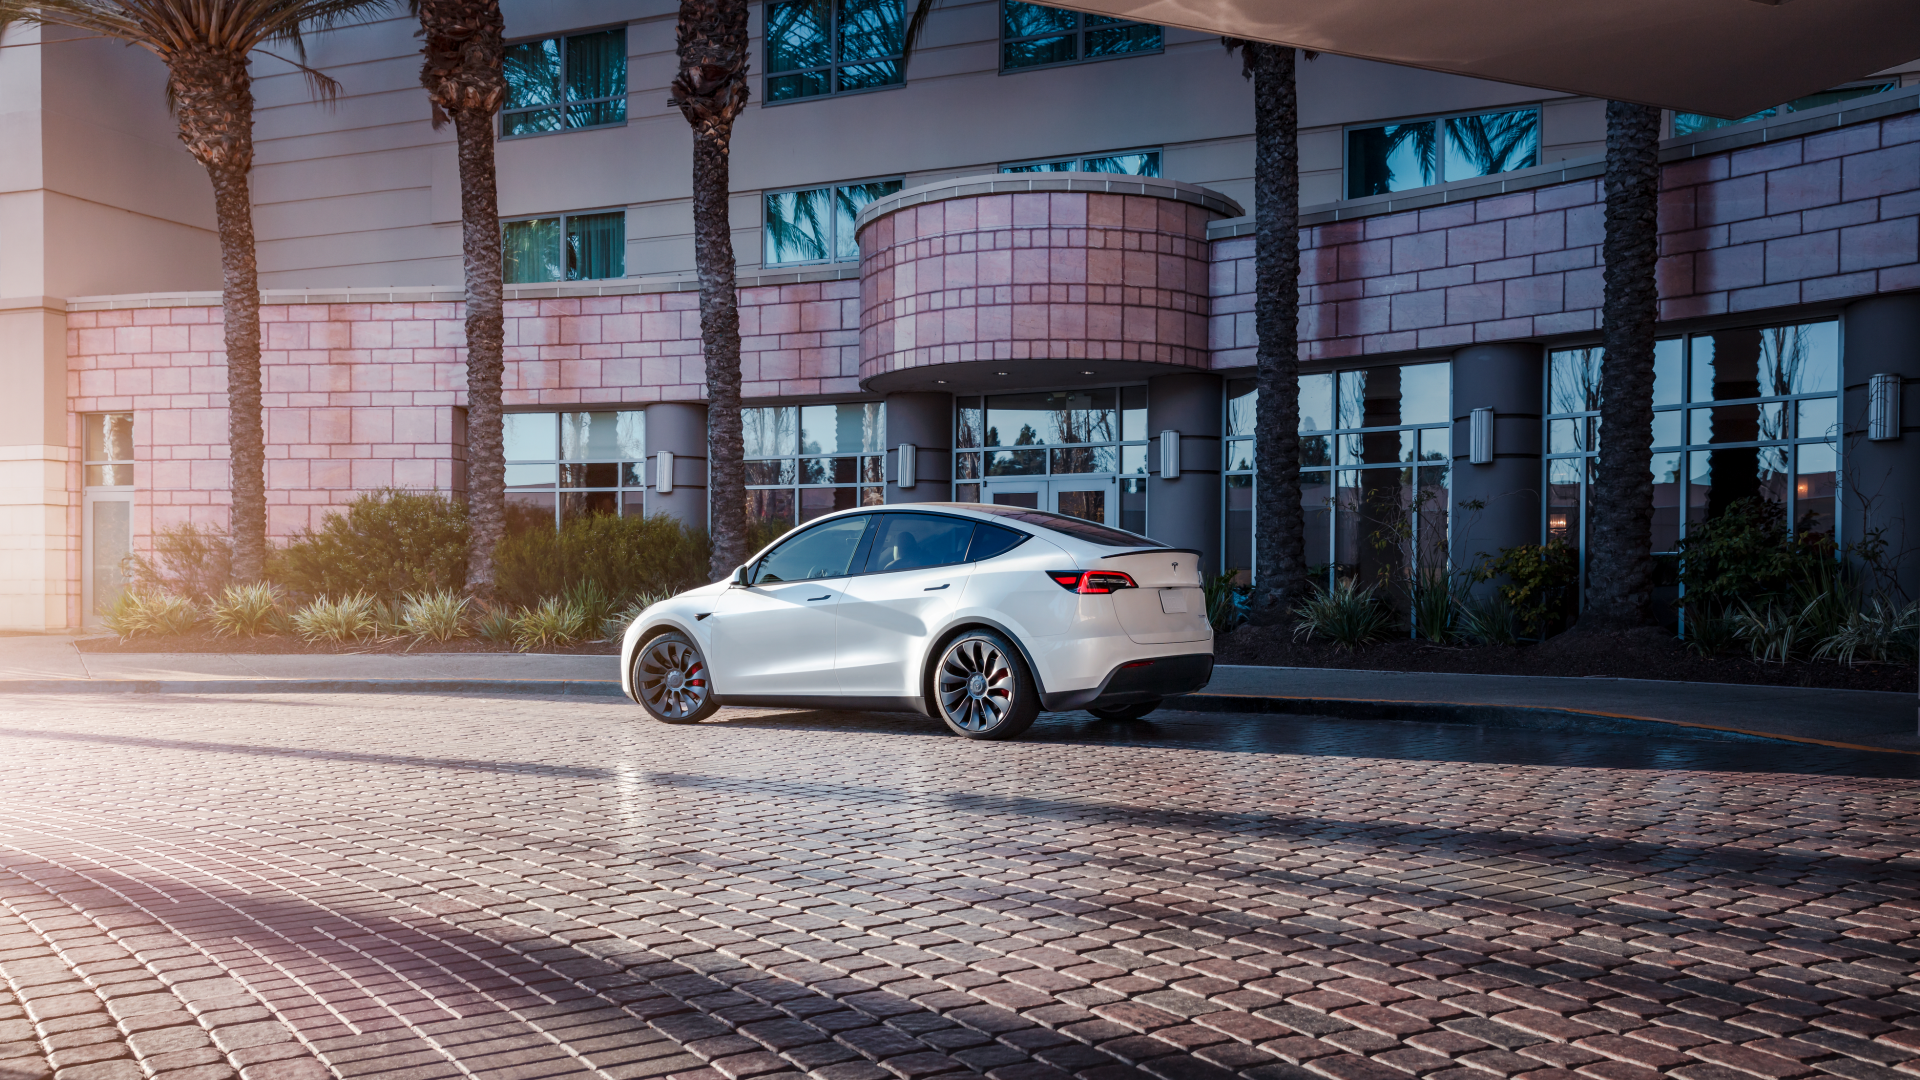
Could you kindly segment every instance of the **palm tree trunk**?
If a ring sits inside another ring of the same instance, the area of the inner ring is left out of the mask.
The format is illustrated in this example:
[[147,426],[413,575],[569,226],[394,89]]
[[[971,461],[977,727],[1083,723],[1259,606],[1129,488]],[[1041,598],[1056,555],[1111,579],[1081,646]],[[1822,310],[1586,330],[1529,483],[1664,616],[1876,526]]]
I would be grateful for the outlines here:
[[678,106],[692,127],[694,139],[692,191],[697,270],[699,274],[702,345],[705,358],[708,402],[708,498],[712,549],[710,572],[717,581],[746,559],[745,491],[742,432],[739,315],[728,201],[730,185],[729,152],[733,124],[748,98],[748,6],[745,0],[682,0],[677,28],[679,72],[673,82],[671,103]]
[[461,191],[467,375],[466,462],[470,533],[467,573],[467,591],[482,598],[490,597],[494,582],[494,550],[504,530],[504,474],[502,397],[504,358],[502,246],[498,214],[493,122],[507,92],[504,76],[504,20],[497,0],[418,0],[415,5],[424,38],[421,80],[436,111],[435,127],[443,112],[454,120]]
[[474,596],[491,597],[494,581],[494,550],[504,531],[504,467],[502,393],[504,350],[502,243],[498,217],[492,114],[462,109],[454,114],[461,176],[467,363],[466,465],[470,530],[467,587]]
[[1268,626],[1283,621],[1307,581],[1299,465],[1298,333],[1300,264],[1296,60],[1293,47],[1249,42],[1242,44],[1243,62],[1253,84],[1255,108],[1255,294],[1257,410],[1255,452],[1256,493],[1255,592],[1248,610],[1252,622]]
[[1660,110],[1616,101],[1608,103],[1605,178],[1604,297],[1599,456],[1589,502],[1588,597],[1582,623],[1601,631],[1645,625],[1651,617],[1652,561],[1650,552],[1652,512],[1651,439],[1657,292],[1659,162],[1657,158]]
[[213,186],[223,279],[222,302],[228,389],[231,503],[229,528],[233,575],[241,582],[257,581],[264,575],[266,550],[266,518],[262,405],[260,304],[249,183],[253,149],[251,135],[253,105],[246,59],[229,53],[181,49],[168,58],[180,134],[190,153],[206,167]]

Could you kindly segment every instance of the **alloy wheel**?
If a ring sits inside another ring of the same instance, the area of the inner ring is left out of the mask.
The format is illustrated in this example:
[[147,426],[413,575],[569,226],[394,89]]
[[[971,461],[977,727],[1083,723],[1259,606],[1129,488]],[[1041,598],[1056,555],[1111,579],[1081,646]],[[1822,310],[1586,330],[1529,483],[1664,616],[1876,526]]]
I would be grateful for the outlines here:
[[705,661],[696,648],[675,633],[657,638],[647,644],[634,668],[634,681],[637,694],[650,711],[662,720],[683,721],[694,719],[707,700],[709,688]]
[[942,660],[938,676],[938,692],[943,709],[953,724],[970,732],[984,732],[1002,724],[1012,712],[1017,688],[1016,675],[1005,654],[992,642],[980,637],[966,637],[951,646]]

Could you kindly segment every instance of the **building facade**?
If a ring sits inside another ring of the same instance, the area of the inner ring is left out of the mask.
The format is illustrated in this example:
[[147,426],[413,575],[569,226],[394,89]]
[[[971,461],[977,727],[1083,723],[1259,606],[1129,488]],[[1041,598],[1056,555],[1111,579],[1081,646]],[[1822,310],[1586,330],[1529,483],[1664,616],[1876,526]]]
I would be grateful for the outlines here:
[[[955,499],[1012,502],[1098,519],[1204,552],[1213,570],[1247,570],[1255,531],[1250,89],[1216,38],[1003,0],[940,7],[909,65],[899,59],[901,5],[880,0],[774,0],[754,6],[754,97],[734,136],[732,212],[740,277],[750,511],[776,528],[850,505]],[[1302,485],[1311,563],[1327,576],[1403,582],[1543,537],[1583,544],[1598,400],[1603,102],[1327,56],[1302,65]],[[224,526],[227,506],[225,383],[210,190],[165,116],[160,64],[141,52],[12,29],[0,56],[20,151],[0,197],[3,363],[15,387],[0,434],[0,624],[27,629],[81,625],[122,585],[121,558],[180,521]],[[1663,154],[1660,366],[1656,390],[1654,551],[1735,499],[1758,494],[1845,543],[1877,534],[1901,552],[1907,490],[1918,482],[1897,405],[1920,374],[1920,63],[1735,122],[1670,114]],[[508,487],[522,521],[592,511],[706,518],[705,421],[691,233],[689,132],[668,105],[674,7],[626,0],[508,3],[510,94],[498,154],[508,285]],[[284,539],[360,492],[387,486],[464,491],[464,382],[457,179],[450,129],[433,129],[409,24],[391,19],[316,36],[309,57],[346,87],[332,108],[310,102],[298,74],[261,60],[254,197],[262,276],[270,534]]]

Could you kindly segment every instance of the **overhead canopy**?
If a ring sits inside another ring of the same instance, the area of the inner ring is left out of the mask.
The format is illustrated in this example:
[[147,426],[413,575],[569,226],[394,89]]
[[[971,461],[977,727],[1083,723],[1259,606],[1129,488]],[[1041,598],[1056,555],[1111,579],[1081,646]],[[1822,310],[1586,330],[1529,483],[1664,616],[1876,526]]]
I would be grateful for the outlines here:
[[1135,20],[1548,89],[1735,119],[1920,58],[1920,0],[1068,0],[1062,6]]

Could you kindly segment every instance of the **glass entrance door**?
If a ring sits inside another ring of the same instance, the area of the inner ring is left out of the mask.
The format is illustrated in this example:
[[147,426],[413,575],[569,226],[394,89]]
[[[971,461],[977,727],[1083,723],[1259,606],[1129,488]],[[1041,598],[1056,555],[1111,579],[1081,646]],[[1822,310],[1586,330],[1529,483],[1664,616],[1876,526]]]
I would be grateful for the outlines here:
[[1053,480],[1050,485],[1053,512],[1111,526],[1116,524],[1116,514],[1118,499],[1116,495],[1117,480],[1110,477],[1097,480]]
[[131,552],[133,498],[131,493],[89,493],[83,497],[84,532],[83,541],[83,601],[86,623],[97,623],[100,615],[110,608],[127,586],[126,558]]

